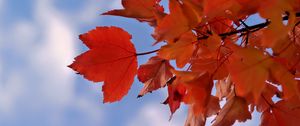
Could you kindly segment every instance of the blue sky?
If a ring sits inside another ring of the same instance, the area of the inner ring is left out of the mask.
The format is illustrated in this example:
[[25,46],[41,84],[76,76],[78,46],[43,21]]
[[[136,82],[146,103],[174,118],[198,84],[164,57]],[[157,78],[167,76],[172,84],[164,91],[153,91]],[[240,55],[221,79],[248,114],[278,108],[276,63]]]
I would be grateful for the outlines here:
[[[83,52],[87,49],[78,39],[78,35],[96,27],[96,26],[111,25],[118,26],[123,28],[133,35],[133,40],[138,52],[143,52],[159,48],[157,47],[151,47],[153,40],[150,35],[153,29],[147,26],[147,24],[130,19],[108,16],[99,16],[99,14],[114,8],[121,8],[120,0],[12,0],[0,0],[0,109],[0,126],[17,126],[21,125],[30,126],[66,126],[70,125],[77,126],[167,126],[180,126],[184,124],[186,113],[186,106],[177,111],[170,122],[168,121],[170,112],[168,107],[159,103],[164,101],[166,97],[166,88],[147,95],[139,99],[135,98],[143,85],[136,80],[127,96],[121,102],[110,104],[103,104],[102,101],[101,83],[95,84],[84,79],[66,66],[70,64],[75,56]],[[139,57],[139,64],[145,63],[150,56]],[[249,122],[247,125],[252,125],[257,124],[257,118],[256,121]]]

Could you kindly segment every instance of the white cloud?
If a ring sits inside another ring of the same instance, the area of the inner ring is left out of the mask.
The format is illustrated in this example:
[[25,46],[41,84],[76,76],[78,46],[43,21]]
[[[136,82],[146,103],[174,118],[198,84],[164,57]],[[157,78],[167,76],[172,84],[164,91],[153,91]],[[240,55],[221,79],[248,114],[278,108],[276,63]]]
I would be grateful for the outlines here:
[[81,11],[79,11],[78,15],[75,16],[79,19],[76,20],[80,23],[86,24],[93,23],[95,22],[97,18],[99,18],[100,13],[102,12],[100,10],[101,6],[100,8],[101,3],[93,0],[89,0],[85,1],[86,4],[85,5]]
[[[54,0],[35,0],[33,7],[33,19],[27,19],[21,20],[8,24],[12,27],[4,32],[3,29],[0,29],[0,36],[4,36],[6,37],[1,39],[0,50],[7,50],[5,53],[0,55],[0,120],[13,121],[21,120],[21,114],[29,113],[25,118],[35,118],[40,113],[48,113],[44,115],[48,118],[43,121],[50,125],[64,125],[67,117],[65,115],[66,110],[71,106],[77,111],[83,114],[87,120],[91,120],[90,124],[93,125],[101,123],[101,115],[102,117],[101,109],[95,104],[98,102],[89,101],[86,96],[76,94],[74,77],[77,75],[66,66],[72,62],[75,55],[75,45],[77,41],[78,26],[77,28],[74,22],[69,24],[70,19],[53,5]],[[7,71],[5,77],[3,76],[4,71]],[[8,25],[6,24],[0,24],[0,25]]]
[[131,119],[127,126],[183,126],[185,119],[185,114],[186,114],[182,109],[178,109],[172,119],[172,120],[169,121],[170,114],[169,109],[165,108],[165,107],[163,108],[161,104],[148,103],[150,104],[145,104],[140,110],[138,114],[138,115]]
[[[4,114],[7,116],[13,116],[14,112],[15,102],[16,98],[20,96],[21,91],[23,87],[22,83],[23,81],[22,75],[15,71],[16,72],[12,72],[8,77],[7,81],[3,81],[3,80],[0,82],[5,84],[1,84],[0,91],[0,101],[1,105],[0,109],[0,113]],[[3,72],[1,69],[0,72]],[[1,77],[3,77],[2,75]]]
[[100,19],[101,15],[101,13],[103,13],[110,10],[115,9],[119,9],[123,8],[122,3],[121,5],[121,0],[110,0],[108,3],[107,0],[86,0],[84,5],[86,5],[78,12],[79,13],[75,15],[75,20],[76,18],[78,23],[83,23],[87,25],[88,24],[94,23],[96,21]]
[[122,9],[123,7],[121,3],[121,0],[112,0],[112,2],[110,2],[109,9]]

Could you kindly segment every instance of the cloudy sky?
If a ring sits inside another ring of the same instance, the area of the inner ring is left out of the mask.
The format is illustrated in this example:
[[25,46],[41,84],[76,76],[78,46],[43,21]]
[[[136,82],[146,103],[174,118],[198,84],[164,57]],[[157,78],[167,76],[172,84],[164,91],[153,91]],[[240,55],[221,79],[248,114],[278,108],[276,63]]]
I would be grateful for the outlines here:
[[[0,0],[0,126],[67,126],[71,125],[76,126],[155,126],[182,126],[185,120],[186,108],[184,107],[176,112],[172,120],[168,121],[170,112],[167,106],[160,104],[166,97],[166,90],[164,89],[145,96],[140,99],[135,98],[143,85],[136,80],[128,95],[121,102],[110,104],[102,104],[101,83],[92,83],[75,74],[72,70],[67,67],[73,60],[73,58],[86,50],[86,48],[78,39],[78,35],[96,27],[96,26],[111,25],[118,26],[123,28],[133,35],[133,40],[138,52],[149,51],[158,47],[151,47],[153,40],[150,35],[153,29],[144,24],[131,19],[107,16],[99,16],[99,14],[114,8],[121,8],[120,0],[11,0]],[[139,57],[139,64],[145,63],[149,56]],[[253,121],[248,123],[248,125],[257,124],[257,118]]]

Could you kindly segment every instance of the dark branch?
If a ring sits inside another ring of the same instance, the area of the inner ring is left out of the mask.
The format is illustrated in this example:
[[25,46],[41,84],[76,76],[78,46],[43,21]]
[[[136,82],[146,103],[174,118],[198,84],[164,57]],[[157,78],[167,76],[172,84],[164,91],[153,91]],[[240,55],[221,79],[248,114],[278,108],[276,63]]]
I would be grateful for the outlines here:
[[[267,26],[272,22],[268,20],[265,21],[267,22],[265,22],[251,26],[249,26],[244,28],[238,29],[240,30],[235,30],[233,31],[220,34],[218,35],[222,38],[225,38],[229,36],[234,35],[238,33],[244,33],[248,31],[253,32],[266,27]],[[206,39],[210,36],[201,36],[203,37],[199,37],[198,40],[205,39]],[[283,17],[282,20],[284,21],[289,19],[289,16],[287,15]],[[296,12],[296,17],[300,17],[300,12],[298,12],[297,14]]]
[[136,56],[145,55],[157,52],[158,51],[160,50],[158,49],[155,50],[147,52],[140,53],[136,53]]

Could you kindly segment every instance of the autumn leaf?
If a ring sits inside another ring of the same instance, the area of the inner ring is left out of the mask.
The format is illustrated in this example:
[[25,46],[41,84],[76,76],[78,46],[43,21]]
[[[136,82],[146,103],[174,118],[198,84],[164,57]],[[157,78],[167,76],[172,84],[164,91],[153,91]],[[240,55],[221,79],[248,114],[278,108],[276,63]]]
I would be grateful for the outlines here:
[[184,97],[186,93],[186,88],[182,83],[178,83],[178,81],[176,81],[168,85],[168,95],[167,99],[162,103],[164,104],[168,104],[171,112],[171,115],[170,120],[174,112],[180,107],[181,102],[182,102]]
[[206,122],[206,118],[216,114],[218,113],[220,109],[219,100],[217,97],[213,96],[211,96],[206,107],[207,107],[207,109],[206,113],[195,113],[193,107],[194,109],[194,105],[190,105],[189,108],[188,114],[185,124],[185,126],[204,126]]
[[184,67],[189,61],[191,58],[196,47],[195,45],[196,37],[192,32],[188,32],[183,35],[182,36],[179,40],[174,43],[169,44],[162,47],[161,48],[158,53],[158,56],[164,59],[170,60],[175,58],[177,66],[180,68]]
[[222,17],[216,18],[218,17],[214,18],[208,21],[208,23],[214,33],[219,34],[230,31],[230,30],[234,29],[231,24],[233,23],[233,21],[223,17],[221,18]]
[[138,70],[138,74],[137,74],[139,81],[144,83],[144,88],[140,91],[139,96],[139,97],[149,92],[151,92],[165,86],[167,82],[173,75],[170,70],[173,69],[173,68],[168,61],[155,56],[156,57],[151,57],[147,63],[140,66]]
[[215,119],[215,121],[213,124],[213,126],[229,126],[233,125],[236,120],[237,120],[240,122],[244,122],[248,119],[251,119],[251,114],[248,109],[248,105],[245,99],[244,99],[240,97],[234,96],[228,100]]
[[263,91],[256,106],[258,112],[263,112],[270,108],[270,104],[274,104],[274,101],[273,103],[272,99],[274,95],[277,95],[275,96],[280,95],[280,91],[274,86],[270,84],[266,84],[266,88]]
[[193,108],[194,107],[190,106],[189,107],[187,118],[184,126],[204,126],[206,122],[206,120],[203,114],[198,114],[196,115],[193,110]]
[[263,113],[262,118],[262,126],[273,126],[274,124],[280,126],[297,126],[299,125],[300,111],[300,107],[299,105],[295,107],[291,107],[291,103],[290,102],[285,100],[282,100],[278,102],[273,106],[271,108],[272,111],[267,111]]
[[300,93],[298,87],[297,81],[295,80],[295,76],[290,73],[287,69],[280,64],[276,63],[274,63],[270,69],[272,78],[278,82],[282,85],[283,94],[283,98],[287,100],[293,97],[297,97],[300,98]]
[[137,65],[136,52],[134,47],[130,40],[131,36],[125,31],[120,28],[114,27],[98,27],[92,30],[87,33],[80,35],[80,38],[83,42],[90,50],[76,57],[75,60],[69,67],[76,71],[87,79],[94,82],[99,82],[104,81],[104,85],[102,86],[102,90],[104,94],[104,102],[113,102],[121,100],[128,92],[133,82],[134,77],[137,71]]
[[213,52],[216,52],[217,50],[221,45],[222,40],[221,39],[217,34],[213,34],[205,41],[204,42],[208,49]]
[[[282,40],[281,41],[283,42],[279,42],[282,44],[277,44],[276,49],[275,51],[274,49],[274,54],[278,56],[275,59],[278,63],[290,70],[294,69],[296,68],[299,61],[300,61],[300,57],[299,57],[296,55],[300,53],[299,47],[297,43],[297,36],[299,36],[293,33],[290,33],[289,36]],[[300,29],[299,30],[300,32]]]
[[259,9],[261,1],[259,0],[203,0],[204,5],[204,15],[206,15],[208,19],[209,20],[210,20],[216,17],[227,17],[234,21],[235,21],[239,18],[242,18],[246,16],[244,15],[250,15],[255,13]]
[[[191,70],[194,72],[201,72],[206,71],[211,74],[214,74],[213,79],[218,80],[222,79],[227,76],[228,76],[228,71],[225,65],[220,63],[221,62],[214,58],[193,58],[193,60],[191,62],[192,65]],[[203,56],[202,54],[201,56]]]
[[294,108],[290,108],[290,106],[287,101],[279,101],[279,102],[275,104],[276,109],[272,109],[277,120],[279,125],[283,125],[296,126],[299,124],[300,112],[300,106],[298,106]]
[[[104,102],[111,102],[118,101],[127,94],[136,73],[138,80],[145,85],[139,93],[139,97],[161,88],[168,88],[168,96],[164,103],[169,106],[172,116],[182,103],[186,104],[189,108],[188,116],[184,126],[194,126],[205,125],[208,117],[216,115],[213,126],[222,126],[233,125],[236,121],[243,122],[251,118],[251,114],[255,109],[261,114],[261,126],[288,126],[298,125],[300,105],[300,22],[300,0],[177,0],[169,0],[167,4],[160,5],[160,0],[122,0],[123,9],[112,10],[102,14],[134,18],[142,22],[147,22],[154,30],[151,36],[157,41],[153,44],[160,49],[137,53],[130,40],[131,36],[122,29],[114,27],[99,27],[79,37],[90,50],[75,58],[75,62],[69,66],[89,80],[96,82],[104,82],[103,88],[104,96]],[[147,63],[142,64],[137,71],[137,56],[155,53],[158,54],[150,58]],[[221,110],[219,104],[224,98],[226,102]],[[163,6],[170,8],[165,12]],[[253,20],[258,18],[263,20]]]
[[263,112],[261,116],[261,121],[260,126],[281,126],[277,123],[276,118],[274,115],[274,114],[271,113],[270,110],[267,110]]
[[[236,0],[204,0],[204,14],[210,19],[214,18],[218,16],[225,16],[226,13],[224,12],[229,11],[232,13],[236,13],[235,14],[239,11],[241,7]],[[217,7],[218,6],[220,7]]]
[[265,86],[265,81],[268,79],[269,75],[269,68],[272,64],[272,60],[262,52],[253,48],[242,48],[234,46],[231,47],[234,51],[232,55],[230,57],[228,66],[227,66],[233,82],[235,83],[235,87],[237,95],[242,97],[253,98],[254,98],[254,102],[257,102],[260,97],[262,91],[264,90]]
[[207,107],[207,110],[205,116],[208,117],[218,114],[218,113],[220,109],[219,101],[218,97],[213,96],[211,95],[209,99],[208,103],[206,107]]
[[216,96],[220,99],[221,99],[229,95],[231,92],[232,86],[232,82],[230,74],[229,76],[222,80],[219,80],[215,83],[216,87]]
[[182,10],[185,16],[188,21],[188,26],[191,28],[196,27],[202,20],[203,12],[201,6],[202,5],[198,5],[197,1],[190,0],[186,0],[181,3],[183,3],[182,6]]
[[237,96],[248,97],[250,101],[253,95],[255,103],[260,97],[261,93],[264,89],[266,85],[265,82],[267,80],[271,77],[277,81],[283,88],[284,98],[288,99],[296,95],[299,96],[299,91],[296,87],[297,83],[294,79],[294,76],[281,65],[277,63],[270,57],[266,55],[262,52],[253,48],[242,48],[235,46],[231,46],[234,52],[229,59],[228,69],[232,77],[233,82],[235,83]]
[[[211,79],[210,75],[206,72],[201,73],[185,72],[175,71],[176,76],[178,76],[178,80],[179,78],[181,82],[184,83],[187,90],[187,93],[184,100],[187,104],[193,105],[193,112],[197,115],[201,113],[205,115],[208,109],[208,107],[207,106],[211,98],[211,90],[213,86],[213,82]],[[192,73],[194,77],[189,80],[183,78],[187,78],[187,76],[191,76]]]
[[174,39],[179,37],[184,33],[192,29],[196,23],[194,22],[199,22],[202,20],[200,19],[195,20],[197,21],[193,21],[191,22],[187,16],[190,16],[191,14],[196,15],[194,12],[187,11],[179,1],[175,0],[170,0],[169,3],[170,14],[164,17],[164,18],[157,26],[153,35],[154,37],[157,41],[156,43],[157,43],[163,40],[174,40]]
[[122,4],[124,8],[125,9],[122,9],[112,10],[102,14],[105,15],[111,15],[122,16],[132,18],[136,18],[140,20],[154,20],[155,18],[155,14],[154,14],[156,10],[161,11],[163,11],[163,9],[158,3],[161,1],[159,0],[122,0]]
[[[260,8],[259,11],[260,16],[262,16],[262,17],[270,20],[271,22],[267,29],[263,30],[262,45],[266,47],[270,47],[272,48],[276,46],[278,44],[283,44],[279,42],[281,41],[280,40],[285,38],[288,34],[288,33],[292,28],[295,21],[295,15],[289,2],[285,1],[275,0],[269,0],[262,2],[262,4],[263,8]],[[285,13],[290,13],[289,19],[286,26],[282,21],[282,14],[284,14]]]

